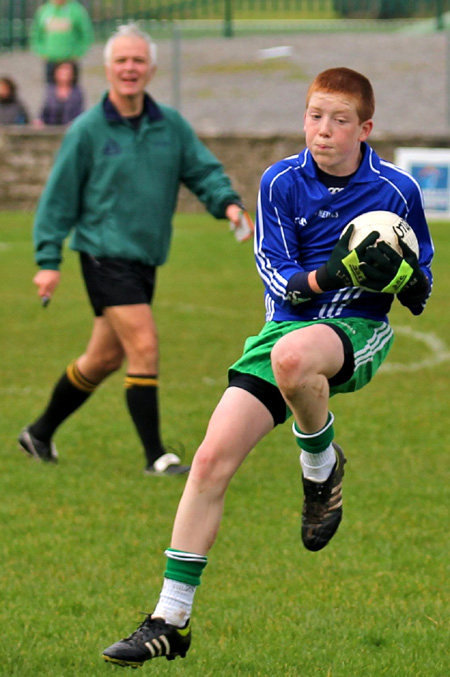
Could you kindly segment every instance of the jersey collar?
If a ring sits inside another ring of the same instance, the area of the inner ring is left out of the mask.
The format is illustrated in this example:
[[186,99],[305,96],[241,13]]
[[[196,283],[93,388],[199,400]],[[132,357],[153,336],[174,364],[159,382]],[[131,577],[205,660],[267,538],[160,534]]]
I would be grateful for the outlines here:
[[[349,184],[354,183],[366,183],[376,180],[380,173],[380,159],[374,150],[366,142],[362,142],[363,157],[360,165],[356,171],[349,180]],[[299,154],[298,159],[306,174],[315,179],[317,179],[316,165],[309,150],[306,148]]]

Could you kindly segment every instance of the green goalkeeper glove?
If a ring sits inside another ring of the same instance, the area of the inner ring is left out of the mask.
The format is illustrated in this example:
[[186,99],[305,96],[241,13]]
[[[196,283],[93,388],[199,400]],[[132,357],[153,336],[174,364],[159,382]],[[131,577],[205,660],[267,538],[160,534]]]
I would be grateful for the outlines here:
[[334,248],[328,261],[316,270],[316,281],[322,291],[329,291],[346,287],[357,286],[361,286],[364,277],[360,270],[360,257],[366,252],[367,248],[372,246],[376,241],[379,236],[379,232],[375,231],[371,233],[354,249],[349,252],[349,243],[354,227],[352,223],[344,234],[339,239]]
[[403,252],[404,258],[413,270],[411,275],[399,294],[398,298],[401,303],[409,308],[415,314],[421,313],[420,306],[424,304],[430,293],[431,287],[429,279],[421,269],[416,255],[404,242],[400,240],[400,246]]
[[365,278],[361,284],[365,288],[376,292],[399,294],[399,298],[404,305],[420,303],[427,296],[429,288],[428,280],[421,269],[416,255],[401,239],[399,243],[403,253],[403,257],[385,242],[381,241],[376,247],[372,247],[365,252],[361,258],[360,268]]

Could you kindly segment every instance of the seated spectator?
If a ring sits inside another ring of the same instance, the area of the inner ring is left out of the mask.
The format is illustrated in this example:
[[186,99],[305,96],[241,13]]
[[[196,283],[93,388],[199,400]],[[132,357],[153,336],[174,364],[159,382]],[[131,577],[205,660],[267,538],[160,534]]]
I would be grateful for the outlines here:
[[54,75],[55,83],[47,86],[45,100],[37,124],[52,125],[67,125],[84,110],[84,100],[83,93],[79,85],[74,84],[75,75],[74,64],[71,62],[62,62],[54,69]]
[[0,125],[18,125],[27,124],[29,121],[29,115],[26,108],[17,96],[17,85],[10,77],[0,77]]

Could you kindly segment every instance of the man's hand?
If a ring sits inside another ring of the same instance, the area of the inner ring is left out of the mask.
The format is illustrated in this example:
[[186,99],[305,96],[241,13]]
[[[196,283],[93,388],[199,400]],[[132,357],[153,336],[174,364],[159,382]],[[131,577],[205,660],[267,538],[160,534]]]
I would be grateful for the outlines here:
[[329,291],[345,287],[360,286],[363,280],[363,276],[359,267],[361,258],[368,248],[372,247],[379,236],[377,230],[371,233],[354,249],[349,252],[349,242],[354,228],[353,223],[341,237],[336,244],[328,261],[316,271],[316,281],[322,291]]
[[225,215],[227,219],[236,224],[238,223],[242,209],[243,208],[239,205],[235,204],[229,204],[226,209],[225,211]]
[[44,308],[48,303],[60,281],[60,271],[56,270],[52,270],[40,269],[33,279],[33,283],[38,287],[38,294],[42,301]]
[[362,255],[360,267],[365,279],[360,285],[372,291],[397,294],[403,292],[403,297],[408,296],[414,297],[426,295],[428,291],[428,280],[419,265],[417,257],[413,251],[400,239],[399,243],[403,253],[403,257],[386,243],[381,240],[376,246],[369,249]]
[[253,221],[247,211],[237,204],[229,204],[225,213],[230,222],[230,227],[233,231],[237,240],[241,242],[251,238],[254,231]]

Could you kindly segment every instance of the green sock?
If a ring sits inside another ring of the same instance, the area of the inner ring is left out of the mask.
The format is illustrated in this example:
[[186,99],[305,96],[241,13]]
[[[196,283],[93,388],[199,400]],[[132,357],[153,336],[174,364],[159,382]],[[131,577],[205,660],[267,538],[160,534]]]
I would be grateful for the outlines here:
[[193,586],[199,586],[201,574],[207,563],[207,556],[199,555],[193,553],[185,552],[170,548],[165,551],[167,559],[166,569],[164,573],[164,577],[178,581]]
[[319,453],[326,449],[331,443],[334,438],[334,428],[333,426],[334,418],[333,414],[329,411],[326,425],[322,429],[315,433],[310,434],[304,433],[298,429],[296,423],[293,424],[293,430],[298,446],[304,451],[311,453]]

